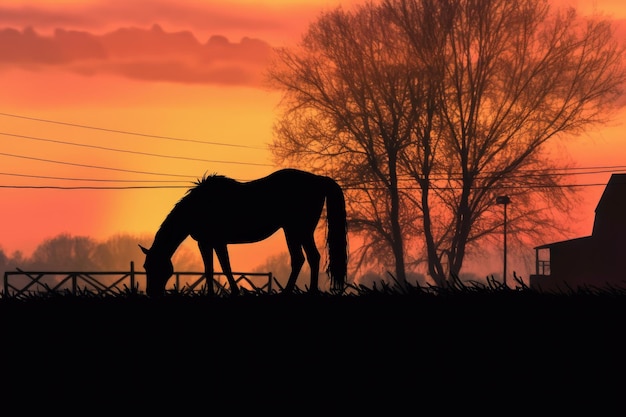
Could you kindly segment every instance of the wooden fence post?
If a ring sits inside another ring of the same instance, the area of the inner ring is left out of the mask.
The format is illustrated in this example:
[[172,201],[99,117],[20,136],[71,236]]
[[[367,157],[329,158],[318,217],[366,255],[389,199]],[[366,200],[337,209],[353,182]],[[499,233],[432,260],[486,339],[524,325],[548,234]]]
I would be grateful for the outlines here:
[[138,291],[137,290],[135,287],[135,276],[134,261],[130,261],[130,283],[131,293],[134,294]]

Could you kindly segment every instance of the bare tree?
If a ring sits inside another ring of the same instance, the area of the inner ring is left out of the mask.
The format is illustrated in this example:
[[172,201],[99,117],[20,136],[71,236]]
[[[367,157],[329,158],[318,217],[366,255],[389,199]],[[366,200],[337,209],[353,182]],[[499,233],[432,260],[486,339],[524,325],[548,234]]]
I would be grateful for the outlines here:
[[571,190],[559,187],[563,179],[552,171],[559,164],[547,157],[546,143],[557,136],[574,135],[595,124],[604,123],[621,93],[625,77],[622,48],[614,38],[610,22],[599,19],[580,19],[573,9],[551,11],[548,2],[539,0],[508,1],[502,0],[387,0],[384,5],[403,29],[416,64],[443,75],[438,81],[436,110],[438,122],[436,148],[429,163],[415,164],[427,150],[434,149],[432,138],[423,136],[403,157],[405,161],[402,165],[420,188],[425,240],[429,257],[429,273],[440,285],[446,278],[445,258],[450,273],[459,274],[469,245],[491,233],[501,222],[492,216],[495,193],[509,194],[515,203],[516,215],[510,223],[516,231],[544,230],[550,223],[550,213],[540,207],[568,205]]
[[415,212],[409,211],[399,184],[399,164],[403,149],[411,145],[414,126],[423,124],[421,85],[417,77],[407,72],[414,69],[409,65],[406,45],[398,33],[399,27],[389,24],[390,14],[380,8],[366,7],[353,14],[338,9],[323,15],[309,30],[302,43],[302,49],[295,51],[284,49],[278,51],[279,63],[271,70],[271,78],[285,93],[282,105],[285,112],[276,126],[276,139],[271,148],[279,162],[300,165],[331,175],[345,187],[350,230],[365,237],[360,259],[366,259],[368,254],[385,252],[391,255],[396,276],[401,283],[405,283],[405,237],[403,233],[415,223]]
[[538,232],[555,225],[546,207],[566,207],[573,190],[561,187],[563,177],[553,174],[559,163],[548,157],[546,145],[553,138],[580,133],[590,126],[605,122],[626,78],[621,48],[613,37],[611,24],[603,19],[579,19],[573,10],[552,12],[546,1],[536,0],[386,0],[382,5],[366,4],[349,13],[339,9],[322,14],[309,29],[298,49],[281,49],[269,77],[283,92],[282,115],[276,125],[276,136],[272,148],[278,162],[303,166],[335,176],[346,187],[351,230],[362,233],[366,243],[364,254],[392,254],[397,278],[404,283],[407,253],[411,252],[411,261],[428,260],[428,272],[438,285],[445,285],[448,274],[458,274],[471,245],[482,242],[502,226],[501,216],[494,214],[495,194],[508,193],[515,202],[510,222],[512,232]]

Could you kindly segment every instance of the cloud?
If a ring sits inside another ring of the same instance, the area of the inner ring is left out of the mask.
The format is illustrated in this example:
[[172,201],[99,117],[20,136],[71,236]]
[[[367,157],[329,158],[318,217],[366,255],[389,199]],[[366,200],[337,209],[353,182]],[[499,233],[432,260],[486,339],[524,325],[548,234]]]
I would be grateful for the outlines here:
[[233,43],[223,36],[212,36],[206,43],[200,43],[190,31],[166,32],[158,24],[149,29],[132,27],[119,29],[99,35],[83,31],[58,29],[50,36],[41,35],[31,28],[20,30],[8,28],[0,30],[0,69],[18,66],[26,69],[43,71],[52,66],[59,67],[85,75],[96,75],[100,73],[111,73],[138,80],[256,86],[262,81],[262,75],[272,52],[271,46],[262,40],[243,38],[239,43]]
[[39,31],[50,32],[58,27],[93,32],[110,31],[122,26],[149,27],[156,23],[169,30],[191,30],[203,39],[217,33],[224,34],[232,39],[239,39],[245,36],[265,39],[272,44],[283,39],[297,37],[307,25],[311,17],[316,15],[322,7],[314,1],[310,3],[288,2],[279,6],[269,4],[219,0],[208,2],[195,0],[83,0],[82,3],[60,5],[55,2],[26,5],[0,5],[0,26],[21,28],[32,27]]
[[86,33],[57,30],[52,38],[39,36],[31,27],[21,31],[14,29],[6,29],[0,30],[0,62],[7,64],[60,64],[70,62],[77,59],[84,59],[103,58],[107,55],[102,46],[95,37]]
[[257,86],[261,81],[273,46],[284,46],[296,43],[311,21],[324,9],[333,8],[341,4],[344,8],[362,0],[300,0],[256,3],[249,0],[122,0],[82,0],[78,2],[47,2],[42,0],[0,2],[0,72],[8,67],[44,70],[51,66],[87,75],[96,75],[105,72],[141,80],[158,80],[172,82]]

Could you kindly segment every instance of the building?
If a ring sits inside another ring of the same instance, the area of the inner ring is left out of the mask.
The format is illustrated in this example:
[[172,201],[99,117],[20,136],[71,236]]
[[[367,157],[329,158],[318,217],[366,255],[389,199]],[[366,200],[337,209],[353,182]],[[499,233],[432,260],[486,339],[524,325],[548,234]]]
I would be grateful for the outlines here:
[[567,291],[571,289],[586,288],[594,289],[612,287],[626,288],[626,174],[613,174],[609,180],[596,208],[592,235],[584,237],[541,245],[534,248],[536,252],[536,273],[530,276],[530,287],[540,290],[557,291]]

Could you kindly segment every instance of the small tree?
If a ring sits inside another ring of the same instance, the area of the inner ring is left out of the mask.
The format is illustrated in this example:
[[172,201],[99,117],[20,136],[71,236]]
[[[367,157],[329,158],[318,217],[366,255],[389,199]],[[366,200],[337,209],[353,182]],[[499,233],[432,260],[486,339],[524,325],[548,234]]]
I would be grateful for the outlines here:
[[96,243],[92,238],[85,236],[73,236],[64,233],[45,240],[37,246],[29,261],[29,268],[55,270],[92,270],[96,269],[96,265],[94,261],[93,256],[96,247]]

